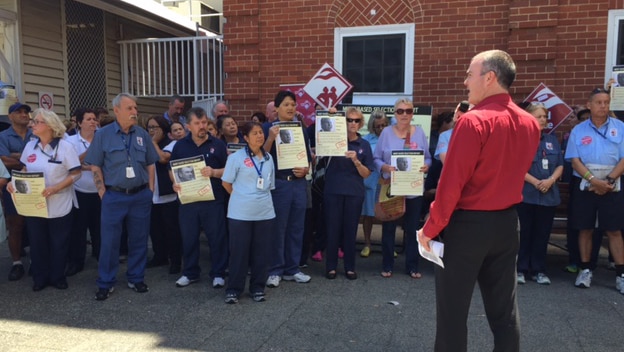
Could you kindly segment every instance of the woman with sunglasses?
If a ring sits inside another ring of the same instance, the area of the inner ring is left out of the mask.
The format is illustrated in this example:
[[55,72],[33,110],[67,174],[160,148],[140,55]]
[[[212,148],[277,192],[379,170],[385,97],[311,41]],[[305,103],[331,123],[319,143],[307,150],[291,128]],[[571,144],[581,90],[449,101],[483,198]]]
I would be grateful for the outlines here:
[[[58,289],[67,289],[68,285],[66,280],[65,271],[72,220],[71,212],[75,197],[72,185],[81,177],[81,165],[78,155],[70,143],[62,139],[66,129],[62,122],[54,112],[43,109],[36,109],[33,113],[34,118],[31,122],[32,130],[37,139],[27,143],[20,159],[24,172],[42,172],[45,180],[45,187],[40,195],[46,199],[47,213],[47,218],[29,216],[25,216],[26,228],[30,243],[31,271],[33,282],[32,291],[42,291],[46,286],[51,285]],[[15,192],[14,184],[9,184],[6,189],[11,193]]]
[[[374,208],[376,201],[376,192],[380,174],[375,168],[368,177],[364,181],[366,192],[362,210],[364,241],[364,247],[360,253],[360,257],[368,257],[371,252],[371,236],[374,217]],[[374,151],[382,130],[391,123],[385,113],[381,110],[376,110],[371,113],[368,122],[368,129],[369,133],[362,138],[370,143],[371,149],[371,153]]]
[[[395,116],[397,123],[391,128],[387,128],[382,131],[374,152],[374,160],[383,180],[388,183],[392,171],[396,171],[395,167],[391,165],[391,155],[393,150],[409,149],[414,150],[423,150],[425,157],[425,165],[419,170],[425,174],[431,164],[431,158],[425,133],[420,127],[411,125],[414,111],[412,100],[401,98],[395,102]],[[416,239],[416,231],[419,224],[422,204],[422,196],[407,196],[406,201],[406,209],[403,219],[403,228],[405,232],[404,245],[406,273],[415,279],[422,278],[419,269],[419,257]],[[382,227],[382,243],[383,265],[382,277],[387,278],[392,276],[394,261],[395,232],[399,220],[383,222]]]
[[[539,146],[537,152],[529,170],[525,176],[525,180],[523,188],[523,202],[517,205],[517,209],[520,225],[520,238],[517,262],[517,284],[524,284],[526,275],[531,274],[532,279],[543,286],[551,283],[550,279],[546,276],[545,271],[547,248],[556,207],[560,202],[559,190],[556,183],[563,171],[563,158],[557,138],[553,135],[542,133]],[[548,121],[548,111],[543,103],[531,103],[524,109],[536,118],[542,131],[546,128]]]
[[344,264],[345,276],[350,280],[358,279],[355,270],[355,248],[357,231],[365,193],[364,178],[368,177],[375,166],[372,155],[372,151],[368,142],[360,137],[358,131],[364,125],[362,112],[358,109],[351,107],[346,112],[348,149],[344,157],[330,157],[325,171],[325,184],[323,198],[323,205],[325,216],[327,235],[326,268],[326,278],[335,279],[337,275],[338,247],[342,247],[344,254]]

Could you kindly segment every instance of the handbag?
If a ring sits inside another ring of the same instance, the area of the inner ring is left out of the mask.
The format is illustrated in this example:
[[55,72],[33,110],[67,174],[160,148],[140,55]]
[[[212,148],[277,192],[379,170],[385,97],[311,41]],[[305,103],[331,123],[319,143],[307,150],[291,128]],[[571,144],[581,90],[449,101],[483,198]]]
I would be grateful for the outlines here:
[[374,208],[375,218],[383,222],[396,220],[400,218],[404,215],[406,209],[405,204],[405,196],[392,196],[390,190],[390,181],[380,178],[379,183],[380,186],[377,201]]

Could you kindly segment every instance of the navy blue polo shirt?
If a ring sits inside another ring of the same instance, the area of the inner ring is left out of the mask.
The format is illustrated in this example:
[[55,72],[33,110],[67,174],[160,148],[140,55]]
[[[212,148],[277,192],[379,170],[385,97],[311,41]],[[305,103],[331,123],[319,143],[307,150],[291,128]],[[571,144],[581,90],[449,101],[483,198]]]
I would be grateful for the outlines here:
[[[528,173],[540,180],[545,179],[551,176],[556,168],[563,165],[563,157],[558,140],[555,136],[548,134],[543,134],[540,140],[539,146]],[[549,191],[544,194],[537,189],[531,184],[525,181],[523,188],[523,203],[547,206],[556,206],[560,204],[560,198],[559,189],[556,184],[551,187]],[[548,168],[544,170],[544,158],[548,163]]]
[[[276,143],[274,142],[271,148],[270,153],[271,154],[276,172],[276,179],[284,179],[289,176],[293,176],[292,169],[288,169],[278,170],[276,148]],[[301,124],[302,132],[304,137],[304,141],[306,148],[307,160],[308,158],[308,165],[312,160],[310,148],[310,142],[306,128],[303,127],[303,124]],[[265,122],[262,126],[265,137],[265,140],[269,135],[269,130],[275,122]],[[275,121],[278,122],[283,122],[281,121]]]
[[[138,126],[131,126],[127,134],[122,131],[119,125],[116,121],[96,131],[92,142],[87,151],[85,163],[101,167],[105,185],[110,186],[129,189],[144,185],[149,182],[149,175],[147,171],[147,166],[152,165],[159,159],[148,132]],[[136,177],[126,178],[126,170],[127,166],[132,166]]]
[[[365,192],[364,180],[360,175],[355,165],[351,159],[346,157],[340,157],[332,156],[328,162],[325,175],[325,186],[324,190],[325,194],[343,195],[364,196]],[[375,166],[370,143],[358,136],[358,139],[348,142],[348,150],[356,152],[358,160],[367,168],[372,171],[375,169]]]
[[[209,134],[209,138],[199,146],[193,141],[191,132],[187,136],[180,140],[176,143],[171,154],[170,161],[203,155],[206,165],[214,169],[221,169],[225,167],[227,159],[227,148],[225,143]],[[221,179],[219,178],[211,177],[210,179],[215,199],[222,201],[225,199],[225,191],[222,186]],[[171,167],[169,163],[169,170]]]
[[12,126],[7,129],[1,132],[0,133],[0,156],[8,156],[12,153],[21,153],[28,142],[32,139],[36,138],[32,133],[31,129],[28,129],[25,138],[23,139],[16,133]]

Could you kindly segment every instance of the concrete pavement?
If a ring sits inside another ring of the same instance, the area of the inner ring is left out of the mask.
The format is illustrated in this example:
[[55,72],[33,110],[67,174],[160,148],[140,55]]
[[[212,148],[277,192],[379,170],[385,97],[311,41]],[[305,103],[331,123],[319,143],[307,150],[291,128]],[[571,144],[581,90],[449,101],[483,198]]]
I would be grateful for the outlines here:
[[[96,260],[89,259],[85,271],[69,279],[69,289],[62,291],[50,287],[36,293],[31,290],[32,280],[28,276],[17,282],[6,281],[10,263],[7,246],[6,242],[0,244],[0,352],[37,351],[395,351],[432,351],[435,331],[435,303],[433,269],[432,264],[421,260],[423,279],[415,280],[402,273],[404,259],[400,255],[395,266],[395,274],[390,280],[380,277],[381,259],[379,248],[368,258],[357,258],[358,280],[348,281],[340,269],[338,279],[330,281],[323,277],[324,264],[311,262],[305,272],[312,275],[312,281],[306,285],[283,281],[279,288],[267,289],[267,302],[256,303],[245,295],[237,305],[224,305],[224,290],[213,289],[208,278],[185,288],[176,288],[174,283],[178,275],[168,275],[166,266],[147,270],[146,281],[150,286],[150,293],[140,294],[126,288],[122,264],[115,293],[105,302],[94,301],[96,270]],[[518,289],[521,323],[521,351],[545,351],[623,351],[624,297],[614,289],[614,272],[606,270],[603,255],[591,289],[578,289],[573,286],[575,275],[562,272],[567,256],[552,246],[548,263],[552,286],[540,286],[530,281]],[[469,335],[469,351],[492,351],[493,344],[478,289],[476,289],[468,321]],[[207,273],[207,246],[204,242],[201,263]]]

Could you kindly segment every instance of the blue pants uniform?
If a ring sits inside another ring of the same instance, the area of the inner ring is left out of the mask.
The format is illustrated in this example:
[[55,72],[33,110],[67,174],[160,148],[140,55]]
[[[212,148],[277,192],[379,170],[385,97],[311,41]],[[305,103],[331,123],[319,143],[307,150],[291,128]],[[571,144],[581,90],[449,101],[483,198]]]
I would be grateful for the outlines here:
[[[416,231],[419,224],[422,204],[422,197],[415,197],[417,198],[406,199],[406,210],[403,219],[403,228],[405,232],[404,242],[404,246],[406,270],[408,274],[419,271],[419,261],[420,255],[418,252],[418,245],[416,239]],[[383,271],[390,272],[393,270],[394,262],[394,257],[395,237],[397,221],[382,222],[382,243],[383,265]]]
[[107,190],[102,200],[101,231],[101,246],[99,259],[97,284],[99,288],[110,288],[115,284],[117,272],[119,268],[120,239],[122,232],[122,226],[125,219],[128,235],[128,242],[127,281],[131,283],[143,282],[146,262],[151,207],[152,203],[152,193],[148,187],[135,194],[128,194]]
[[344,271],[355,271],[355,250],[358,225],[364,199],[364,195],[357,196],[326,194],[324,197],[324,208],[327,227],[328,241],[326,256],[326,272],[336,270],[338,259],[338,250],[339,246],[343,249],[344,255]]
[[72,221],[72,216],[69,212],[67,215],[61,217],[48,219],[35,217],[26,217],[27,228],[30,244],[31,269],[34,285],[44,286],[47,284],[55,284],[66,280],[64,274]]
[[199,202],[181,205],[179,208],[179,220],[183,252],[183,275],[192,280],[198,279],[201,271],[199,264],[200,247],[199,236],[202,228],[208,240],[210,249],[211,265],[210,275],[212,278],[219,277],[224,277],[228,261],[228,242],[225,227],[225,207],[222,201],[215,200],[207,202]]

